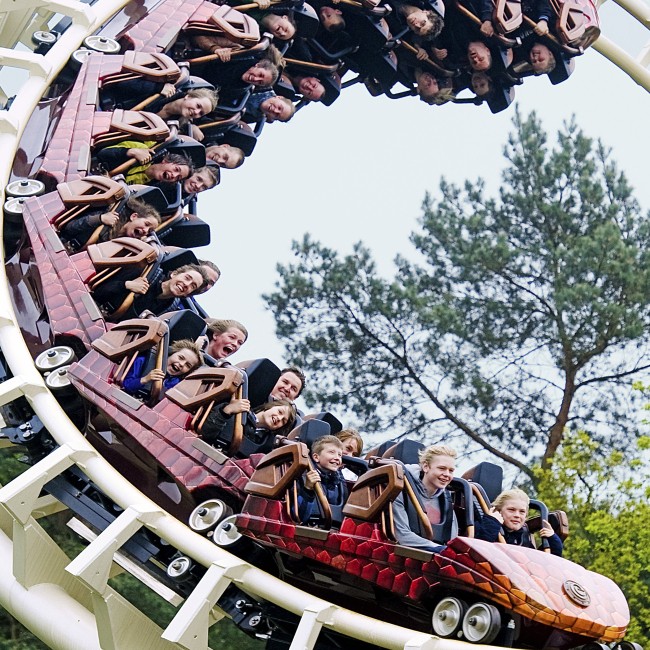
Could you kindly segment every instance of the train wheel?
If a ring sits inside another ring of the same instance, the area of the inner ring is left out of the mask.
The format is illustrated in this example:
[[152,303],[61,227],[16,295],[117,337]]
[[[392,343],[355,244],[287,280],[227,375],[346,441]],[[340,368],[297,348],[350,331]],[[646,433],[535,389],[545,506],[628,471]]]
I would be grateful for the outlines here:
[[203,502],[194,509],[189,518],[189,525],[192,530],[204,534],[215,528],[219,522],[233,514],[232,509],[220,499],[211,499]]
[[39,30],[33,33],[31,37],[32,43],[37,46],[41,45],[50,46],[54,44],[57,40],[57,36],[54,32]]
[[463,634],[468,641],[474,643],[489,644],[495,639],[499,632],[501,627],[501,617],[497,608],[490,604],[478,602],[472,605],[466,612],[463,618],[462,627]]
[[34,179],[19,179],[7,184],[5,191],[6,195],[10,197],[24,197],[37,196],[43,194],[45,190],[45,186],[41,181]]
[[235,545],[241,540],[242,536],[238,531],[235,524],[235,516],[233,515],[222,520],[216,527],[213,534],[213,538],[214,543],[223,548],[233,547]]
[[434,609],[432,616],[432,623],[433,631],[439,636],[444,638],[454,636],[461,628],[464,615],[467,609],[467,604],[463,601],[453,597],[446,597],[439,602]]
[[38,370],[42,373],[50,372],[62,366],[72,364],[76,359],[74,351],[69,346],[54,346],[38,355],[35,360],[35,364]]
[[118,54],[121,49],[119,43],[113,39],[96,35],[90,35],[83,42],[84,46],[90,50],[107,54]]
[[15,222],[19,221],[22,222],[22,218],[23,206],[25,199],[21,197],[12,197],[5,201],[3,209],[4,216],[10,220]]
[[181,555],[172,559],[166,570],[168,576],[178,582],[183,582],[189,579],[193,565],[192,561],[189,557]]

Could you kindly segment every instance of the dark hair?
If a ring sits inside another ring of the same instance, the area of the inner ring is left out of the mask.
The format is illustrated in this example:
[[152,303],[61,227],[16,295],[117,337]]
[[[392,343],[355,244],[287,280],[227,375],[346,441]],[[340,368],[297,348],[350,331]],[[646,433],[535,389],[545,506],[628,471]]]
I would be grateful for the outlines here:
[[195,264],[186,264],[174,269],[168,273],[165,279],[168,280],[174,275],[185,272],[195,271],[199,273],[202,279],[202,283],[195,293],[194,291],[191,295],[193,295],[200,292],[200,290],[205,284],[209,282],[209,279],[203,268]]
[[301,382],[301,387],[296,397],[300,396],[305,386],[306,378],[304,372],[300,369],[294,366],[290,366],[282,369],[280,376],[290,372],[297,376]]
[[176,153],[166,152],[162,158],[158,163],[169,163],[188,166],[189,170],[188,176],[186,178],[190,176],[194,173],[194,166],[190,158],[183,154]]
[[276,406],[289,406],[289,417],[287,422],[288,423],[278,429],[274,430],[274,433],[282,436],[288,434],[293,428],[297,414],[297,409],[294,403],[285,399],[278,400],[274,400],[263,404],[254,409],[254,413],[259,413]]

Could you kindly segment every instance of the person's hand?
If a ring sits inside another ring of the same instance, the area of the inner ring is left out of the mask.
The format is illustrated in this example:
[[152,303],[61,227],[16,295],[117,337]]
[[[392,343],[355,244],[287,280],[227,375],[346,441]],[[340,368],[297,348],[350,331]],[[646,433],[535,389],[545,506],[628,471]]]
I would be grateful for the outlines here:
[[133,149],[128,149],[127,154],[130,157],[143,164],[151,162],[153,150],[149,149],[139,148],[131,148]]
[[548,24],[546,20],[542,19],[535,25],[534,30],[535,34],[539,36],[545,36],[549,33],[549,29]]
[[148,373],[141,378],[141,383],[143,384],[149,382],[156,381],[160,381],[164,380],[165,376],[165,372],[160,369],[153,369]]
[[493,507],[492,507],[489,514],[502,524],[504,523],[504,520],[500,512],[498,511]]
[[265,10],[269,8],[271,3],[270,0],[256,0],[259,9]]
[[194,139],[199,142],[201,142],[204,138],[205,137],[201,129],[195,125],[191,123],[191,134]]
[[542,526],[539,531],[540,537],[547,538],[551,537],[555,534],[553,529],[549,522],[543,519]]
[[107,226],[112,227],[118,222],[119,218],[118,214],[114,212],[106,212],[101,215],[100,218],[101,223]]
[[432,51],[436,59],[440,60],[444,60],[448,55],[448,50],[444,48],[437,48],[433,47]]
[[234,393],[229,403],[224,406],[222,410],[225,415],[233,415],[250,411],[250,402],[248,399],[240,398],[235,398]]
[[215,54],[221,62],[227,63],[231,60],[231,56],[232,50],[229,48],[216,46],[213,50],[213,54]]
[[133,280],[126,281],[125,284],[126,289],[134,293],[140,294],[144,294],[148,291],[149,287],[149,282],[144,278],[137,278]]
[[487,37],[490,37],[494,35],[494,29],[492,24],[491,21],[487,20],[483,22],[482,23],[480,29],[481,34],[482,34]]
[[165,83],[160,93],[163,96],[168,98],[174,95],[177,91],[176,87],[172,84],[168,83]]
[[427,58],[428,58],[428,53],[424,49],[419,46],[416,46],[416,51],[417,49],[416,56],[417,60],[421,61]]
[[309,471],[305,475],[304,484],[306,489],[313,490],[315,485],[321,481],[320,473],[314,469]]

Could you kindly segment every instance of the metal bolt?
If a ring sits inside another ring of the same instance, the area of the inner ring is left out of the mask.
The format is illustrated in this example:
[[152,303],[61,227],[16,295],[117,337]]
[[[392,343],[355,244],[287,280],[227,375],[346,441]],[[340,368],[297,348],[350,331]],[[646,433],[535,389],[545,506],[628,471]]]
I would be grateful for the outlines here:
[[250,627],[256,627],[261,623],[262,619],[261,615],[257,614],[250,617],[249,622]]

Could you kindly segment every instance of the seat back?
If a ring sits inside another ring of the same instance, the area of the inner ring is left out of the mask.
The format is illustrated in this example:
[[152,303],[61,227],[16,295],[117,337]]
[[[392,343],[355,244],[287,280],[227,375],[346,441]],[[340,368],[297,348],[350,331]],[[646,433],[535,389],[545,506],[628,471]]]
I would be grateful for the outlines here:
[[268,359],[263,358],[237,363],[237,367],[244,369],[248,377],[248,398],[251,403],[251,407],[254,408],[267,402],[270,394],[280,376],[281,371],[273,362]]
[[308,419],[310,420],[305,420],[291,431],[287,437],[288,439],[303,442],[310,449],[315,440],[326,435],[331,435],[331,428],[325,421],[314,419]]
[[488,497],[489,501],[493,501],[502,490],[503,476],[503,469],[496,464],[485,461],[476,465],[463,473],[462,478],[468,481],[480,484]]
[[320,420],[327,423],[330,428],[330,434],[335,435],[343,429],[342,423],[332,413],[328,412],[320,412],[318,413],[314,413],[303,416],[303,420],[306,421],[314,419]]
[[385,459],[393,458],[400,461],[405,464],[419,464],[419,454],[425,447],[423,443],[416,441],[405,439],[388,447],[381,455]]

